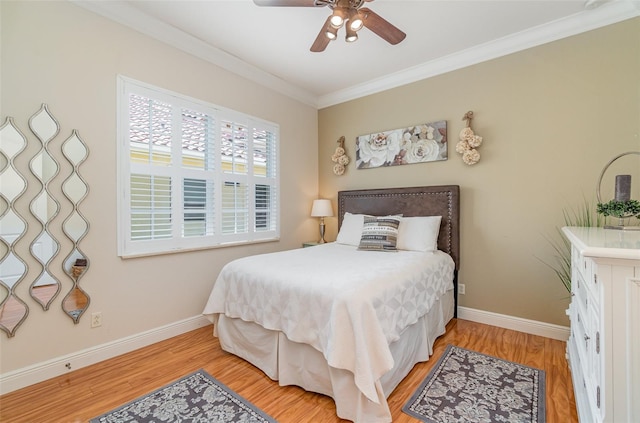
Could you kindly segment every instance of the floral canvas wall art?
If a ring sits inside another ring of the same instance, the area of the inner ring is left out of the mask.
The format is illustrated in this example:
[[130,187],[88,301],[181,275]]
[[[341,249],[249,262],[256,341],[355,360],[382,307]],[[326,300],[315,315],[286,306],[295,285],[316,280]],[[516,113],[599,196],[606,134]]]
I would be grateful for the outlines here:
[[447,126],[445,120],[399,129],[358,136],[356,140],[356,168],[362,169],[446,160],[448,156],[447,149]]

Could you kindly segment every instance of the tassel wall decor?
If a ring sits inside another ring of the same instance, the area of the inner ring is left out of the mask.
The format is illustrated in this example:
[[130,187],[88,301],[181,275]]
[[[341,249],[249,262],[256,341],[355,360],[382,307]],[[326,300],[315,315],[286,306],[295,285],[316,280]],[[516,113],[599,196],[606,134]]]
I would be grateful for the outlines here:
[[476,164],[480,159],[480,153],[476,150],[483,143],[483,138],[475,134],[471,127],[471,122],[473,118],[473,111],[468,111],[461,120],[466,121],[466,127],[462,129],[459,135],[459,141],[456,145],[456,152],[462,155],[462,159],[465,164],[470,165]]

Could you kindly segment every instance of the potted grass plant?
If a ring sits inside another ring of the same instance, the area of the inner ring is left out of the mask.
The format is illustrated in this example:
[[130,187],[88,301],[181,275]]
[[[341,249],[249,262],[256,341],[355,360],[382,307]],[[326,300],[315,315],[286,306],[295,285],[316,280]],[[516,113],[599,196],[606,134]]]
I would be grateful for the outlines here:
[[[560,227],[556,227],[556,238],[547,238],[553,250],[553,256],[551,262],[543,261],[547,266],[551,268],[569,293],[571,290],[571,246],[569,242],[562,232]],[[564,226],[596,227],[600,227],[604,226],[604,219],[599,212],[594,213],[594,207],[585,199],[583,203],[578,209],[563,209]]]

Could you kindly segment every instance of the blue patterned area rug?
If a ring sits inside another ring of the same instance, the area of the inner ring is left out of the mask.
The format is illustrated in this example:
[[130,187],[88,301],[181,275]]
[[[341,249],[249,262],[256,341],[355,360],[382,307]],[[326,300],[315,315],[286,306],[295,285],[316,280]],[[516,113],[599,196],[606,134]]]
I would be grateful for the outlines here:
[[273,419],[204,371],[199,370],[170,384],[114,410],[90,420],[90,423],[175,423],[179,422],[204,423],[278,423]]
[[444,353],[424,381],[403,408],[404,412],[424,422],[431,423],[463,423],[467,422],[482,423],[504,422],[513,423],[544,423],[546,419],[545,412],[545,371],[525,366],[455,346],[448,345]]

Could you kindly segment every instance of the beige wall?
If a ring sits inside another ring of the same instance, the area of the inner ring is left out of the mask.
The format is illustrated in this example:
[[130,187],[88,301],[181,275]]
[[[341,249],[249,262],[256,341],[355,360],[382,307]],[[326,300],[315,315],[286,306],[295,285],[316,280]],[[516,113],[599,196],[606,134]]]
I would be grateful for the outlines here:
[[[317,111],[291,99],[87,11],[68,2],[0,2],[1,20],[1,78],[0,109],[2,120],[11,115],[25,134],[29,134],[27,120],[45,102],[61,124],[60,135],[50,143],[54,156],[63,161],[61,172],[51,185],[61,202],[62,210],[50,227],[62,244],[61,252],[50,266],[63,283],[63,292],[46,312],[28,296],[28,286],[41,270],[28,253],[28,244],[37,234],[40,226],[29,213],[28,204],[40,189],[29,170],[28,161],[37,150],[35,139],[15,162],[29,181],[29,189],[16,205],[30,222],[29,232],[17,246],[30,265],[27,279],[19,286],[18,293],[29,304],[30,314],[13,339],[0,333],[0,373],[8,372],[195,316],[200,314],[216,276],[223,265],[235,257],[296,247],[317,235],[317,220],[308,217],[312,199],[317,197],[318,182],[317,155]],[[281,124],[281,241],[245,247],[224,248],[179,254],[123,260],[116,255],[116,78],[119,74]],[[92,298],[89,309],[77,326],[61,311],[61,300],[72,284],[59,270],[70,244],[59,229],[71,209],[60,192],[60,185],[70,172],[60,152],[60,146],[75,127],[89,147],[90,155],[80,169],[91,189],[80,209],[90,222],[90,231],[81,245],[92,265],[80,284]],[[91,329],[88,315],[99,310],[103,313],[103,327]]]
[[[563,222],[562,209],[578,207],[585,198],[594,200],[596,183],[602,168],[614,155],[631,150],[640,151],[640,19],[634,19],[367,97],[323,109],[319,113],[320,195],[335,199],[337,190],[347,189],[452,184],[461,186],[461,265],[460,282],[466,284],[466,295],[460,297],[460,304],[466,307],[562,325],[569,324],[564,312],[568,304],[568,294],[549,268],[538,259],[552,255],[547,240]],[[344,176],[333,176],[331,157],[339,137],[345,135],[348,154],[355,160],[355,136],[437,120],[448,120],[449,157],[447,161],[387,168],[356,170],[353,160]],[[473,166],[464,165],[455,150],[459,131],[465,126],[461,119],[468,110],[474,110],[473,129],[484,138],[480,162]],[[635,161],[635,198],[640,198],[640,161]],[[336,218],[327,220],[327,239],[336,239]]]

